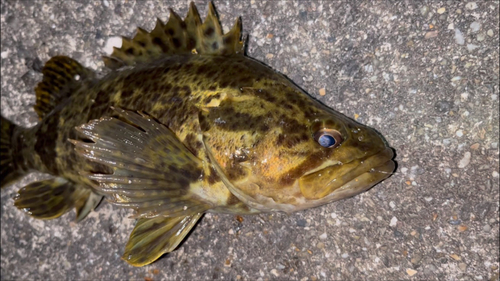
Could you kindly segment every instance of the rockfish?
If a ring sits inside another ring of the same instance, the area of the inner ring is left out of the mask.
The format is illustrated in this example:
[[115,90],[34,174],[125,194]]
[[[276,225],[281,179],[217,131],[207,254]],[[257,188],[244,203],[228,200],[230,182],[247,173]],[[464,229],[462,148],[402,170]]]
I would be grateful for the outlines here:
[[253,214],[265,212],[291,212],[318,206],[361,193],[391,175],[395,168],[393,151],[375,130],[354,121],[313,99],[284,76],[265,65],[246,56],[241,38],[241,23],[239,18],[229,32],[223,33],[213,6],[210,2],[207,18],[202,22],[194,3],[184,20],[172,11],[167,24],[158,20],[151,33],[140,28],[133,39],[123,37],[123,45],[103,60],[110,72],[102,77],[69,57],[56,55],[43,66],[43,79],[35,89],[37,99],[35,108],[40,120],[38,125],[30,129],[19,127],[2,117],[1,128],[1,187],[5,186],[27,173],[35,171],[51,174],[54,178],[31,183],[20,189],[14,205],[36,219],[55,219],[75,207],[78,221],[96,207],[103,196],[116,205],[132,209],[137,222],[125,249],[123,260],[134,266],[142,266],[153,262],[163,254],[174,250],[205,212],[240,214]]

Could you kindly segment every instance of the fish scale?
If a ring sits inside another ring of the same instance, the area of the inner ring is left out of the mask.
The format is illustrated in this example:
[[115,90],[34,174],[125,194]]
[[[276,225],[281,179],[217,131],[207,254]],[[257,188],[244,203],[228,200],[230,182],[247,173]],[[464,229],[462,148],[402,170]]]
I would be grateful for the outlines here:
[[51,174],[56,178],[33,183],[19,190],[14,204],[33,217],[41,219],[57,218],[74,207],[77,211],[77,220],[83,219],[104,197],[115,205],[133,210],[137,223],[131,234],[122,258],[132,266],[144,266],[175,249],[205,212],[248,214],[267,212],[292,212],[325,204],[358,194],[388,177],[394,171],[393,151],[376,131],[354,121],[313,99],[280,73],[245,55],[239,18],[229,33],[223,33],[214,8],[210,2],[206,19],[202,21],[193,3],[184,20],[172,11],[168,23],[159,20],[151,33],[139,28],[134,38],[124,38],[122,47],[103,59],[110,72],[102,78],[72,59],[64,56],[52,57],[42,69],[44,77],[35,90],[37,101],[35,109],[40,119],[39,125],[29,129],[18,127],[2,117],[2,188],[32,169]]

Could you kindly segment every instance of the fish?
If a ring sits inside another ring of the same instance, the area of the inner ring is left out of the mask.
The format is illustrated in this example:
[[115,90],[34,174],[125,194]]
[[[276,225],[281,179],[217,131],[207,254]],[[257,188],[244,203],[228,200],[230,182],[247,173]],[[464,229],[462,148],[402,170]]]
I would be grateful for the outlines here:
[[57,55],[47,61],[42,69],[43,79],[35,88],[36,102],[34,108],[40,122],[32,128],[23,128],[2,117],[0,145],[1,163],[1,188],[6,187],[28,173],[35,171],[50,174],[52,178],[30,183],[19,190],[13,202],[16,207],[35,219],[55,219],[75,208],[77,221],[81,221],[105,198],[114,205],[132,210],[136,224],[125,247],[122,259],[132,266],[144,266],[175,250],[205,213],[219,213],[245,215],[273,212],[290,213],[319,206],[362,193],[390,176],[395,170],[394,151],[376,130],[357,122],[326,106],[306,93],[285,76],[245,54],[245,42],[242,38],[241,18],[237,19],[230,30],[224,34],[213,5],[210,1],[206,18],[202,20],[196,7],[192,2],[184,20],[172,10],[166,24],[158,19],[152,32],[139,28],[133,38],[123,37],[122,46],[103,58],[108,73],[101,75],[67,56]]

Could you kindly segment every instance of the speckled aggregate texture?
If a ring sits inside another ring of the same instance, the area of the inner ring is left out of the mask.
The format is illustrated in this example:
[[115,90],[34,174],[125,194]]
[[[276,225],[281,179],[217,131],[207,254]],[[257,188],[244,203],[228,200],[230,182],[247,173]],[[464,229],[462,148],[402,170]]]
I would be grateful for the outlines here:
[[[135,222],[127,218],[130,212],[104,203],[79,225],[73,222],[74,212],[52,221],[33,220],[14,207],[12,198],[20,187],[45,175],[31,174],[16,184],[1,191],[1,280],[127,280],[498,280],[499,276],[499,165],[499,102],[498,98],[499,68],[499,1],[307,1],[227,1],[214,2],[226,31],[238,16],[242,17],[244,32],[249,33],[248,54],[285,74],[306,91],[329,106],[380,131],[397,152],[398,169],[394,175],[362,195],[318,208],[291,214],[267,214],[254,216],[206,215],[178,249],[149,266],[135,269],[119,259]],[[188,1],[1,1],[1,114],[18,124],[28,126],[36,124],[34,87],[41,78],[40,69],[51,56],[65,54],[96,70],[102,70],[103,64],[100,58],[110,38],[120,35],[132,35],[138,25],[149,30],[154,27],[156,15],[166,21],[169,6],[184,17],[188,8]],[[202,15],[206,15],[207,1],[196,1]]]

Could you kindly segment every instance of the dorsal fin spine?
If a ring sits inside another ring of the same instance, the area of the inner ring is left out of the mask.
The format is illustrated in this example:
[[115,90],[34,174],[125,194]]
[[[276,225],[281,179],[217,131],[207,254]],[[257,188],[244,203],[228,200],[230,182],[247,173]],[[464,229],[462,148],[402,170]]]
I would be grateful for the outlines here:
[[111,69],[115,69],[126,66],[132,66],[138,63],[142,63],[155,60],[160,56],[181,54],[186,55],[190,54],[211,55],[222,55],[243,54],[244,47],[243,41],[240,40],[241,34],[241,19],[239,18],[235,21],[235,25],[228,33],[224,34],[216,13],[213,3],[209,1],[207,17],[202,22],[198,10],[192,1],[188,12],[184,20],[170,8],[170,15],[169,20],[165,24],[158,18],[153,30],[149,32],[139,27],[133,39],[126,37],[122,37],[123,41],[121,48],[115,48],[112,54],[108,57],[103,58],[106,66]]

